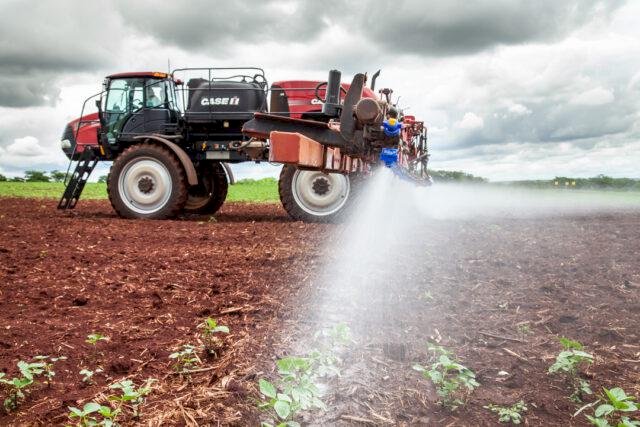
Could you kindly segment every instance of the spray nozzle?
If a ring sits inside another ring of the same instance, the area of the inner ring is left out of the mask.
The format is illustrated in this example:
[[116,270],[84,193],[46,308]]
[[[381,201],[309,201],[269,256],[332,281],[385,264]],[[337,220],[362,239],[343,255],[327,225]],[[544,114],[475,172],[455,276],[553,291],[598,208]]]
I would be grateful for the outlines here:
[[398,162],[398,148],[382,148],[379,158],[384,163],[386,167],[391,167]]

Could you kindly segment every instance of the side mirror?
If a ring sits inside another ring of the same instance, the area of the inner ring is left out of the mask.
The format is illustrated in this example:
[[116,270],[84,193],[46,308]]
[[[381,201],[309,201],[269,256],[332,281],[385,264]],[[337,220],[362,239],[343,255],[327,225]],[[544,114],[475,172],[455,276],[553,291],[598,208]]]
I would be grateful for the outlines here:
[[101,109],[101,98],[100,98],[95,101],[95,104],[99,112]]

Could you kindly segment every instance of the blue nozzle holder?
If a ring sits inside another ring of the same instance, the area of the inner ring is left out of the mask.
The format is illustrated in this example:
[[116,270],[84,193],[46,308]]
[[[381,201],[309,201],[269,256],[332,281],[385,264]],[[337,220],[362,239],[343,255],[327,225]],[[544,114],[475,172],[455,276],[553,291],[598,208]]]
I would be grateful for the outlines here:
[[399,136],[402,128],[402,123],[399,121],[395,121],[394,125],[390,123],[389,120],[384,120],[382,125],[385,135],[389,137],[394,137]]
[[386,167],[390,167],[398,162],[398,148],[382,148],[380,153],[379,158],[384,163]]

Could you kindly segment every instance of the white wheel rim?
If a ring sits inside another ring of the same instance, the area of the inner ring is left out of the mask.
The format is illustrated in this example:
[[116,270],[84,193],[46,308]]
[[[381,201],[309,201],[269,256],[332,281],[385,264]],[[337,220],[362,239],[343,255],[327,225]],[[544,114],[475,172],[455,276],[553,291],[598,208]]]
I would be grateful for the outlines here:
[[296,170],[293,176],[292,183],[292,191],[294,199],[299,207],[304,211],[315,216],[326,216],[331,215],[339,211],[345,204],[348,198],[350,191],[350,185],[349,178],[345,175],[334,173],[327,174],[317,171]]
[[171,176],[166,166],[156,159],[149,157],[138,157],[126,164],[120,174],[118,182],[118,186],[122,201],[131,210],[140,214],[151,214],[160,210],[167,204],[172,192],[172,181]]

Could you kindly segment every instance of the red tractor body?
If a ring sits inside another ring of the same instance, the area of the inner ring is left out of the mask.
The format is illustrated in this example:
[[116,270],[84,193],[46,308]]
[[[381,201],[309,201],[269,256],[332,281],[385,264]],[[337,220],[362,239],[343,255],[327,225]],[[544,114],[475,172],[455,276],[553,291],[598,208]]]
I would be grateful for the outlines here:
[[[272,96],[284,91],[284,96],[288,101],[286,106],[275,104],[272,98],[271,113],[288,113],[291,118],[302,119],[313,119],[322,113],[323,100],[326,92],[324,88],[315,89],[324,82],[307,80],[288,80],[274,82],[271,88]],[[71,158],[72,154],[76,159],[84,150],[85,146],[98,146],[98,131],[100,127],[100,121],[97,113],[92,113],[72,121],[67,124],[62,137],[62,148],[67,157]],[[156,77],[166,73],[154,72],[127,72],[110,75],[106,79],[114,79],[132,77]],[[369,87],[363,89],[362,97],[375,99],[376,95]],[[350,84],[342,83],[341,90],[344,94],[349,90]],[[286,111],[275,111],[282,109]],[[68,141],[68,144],[63,141]]]

